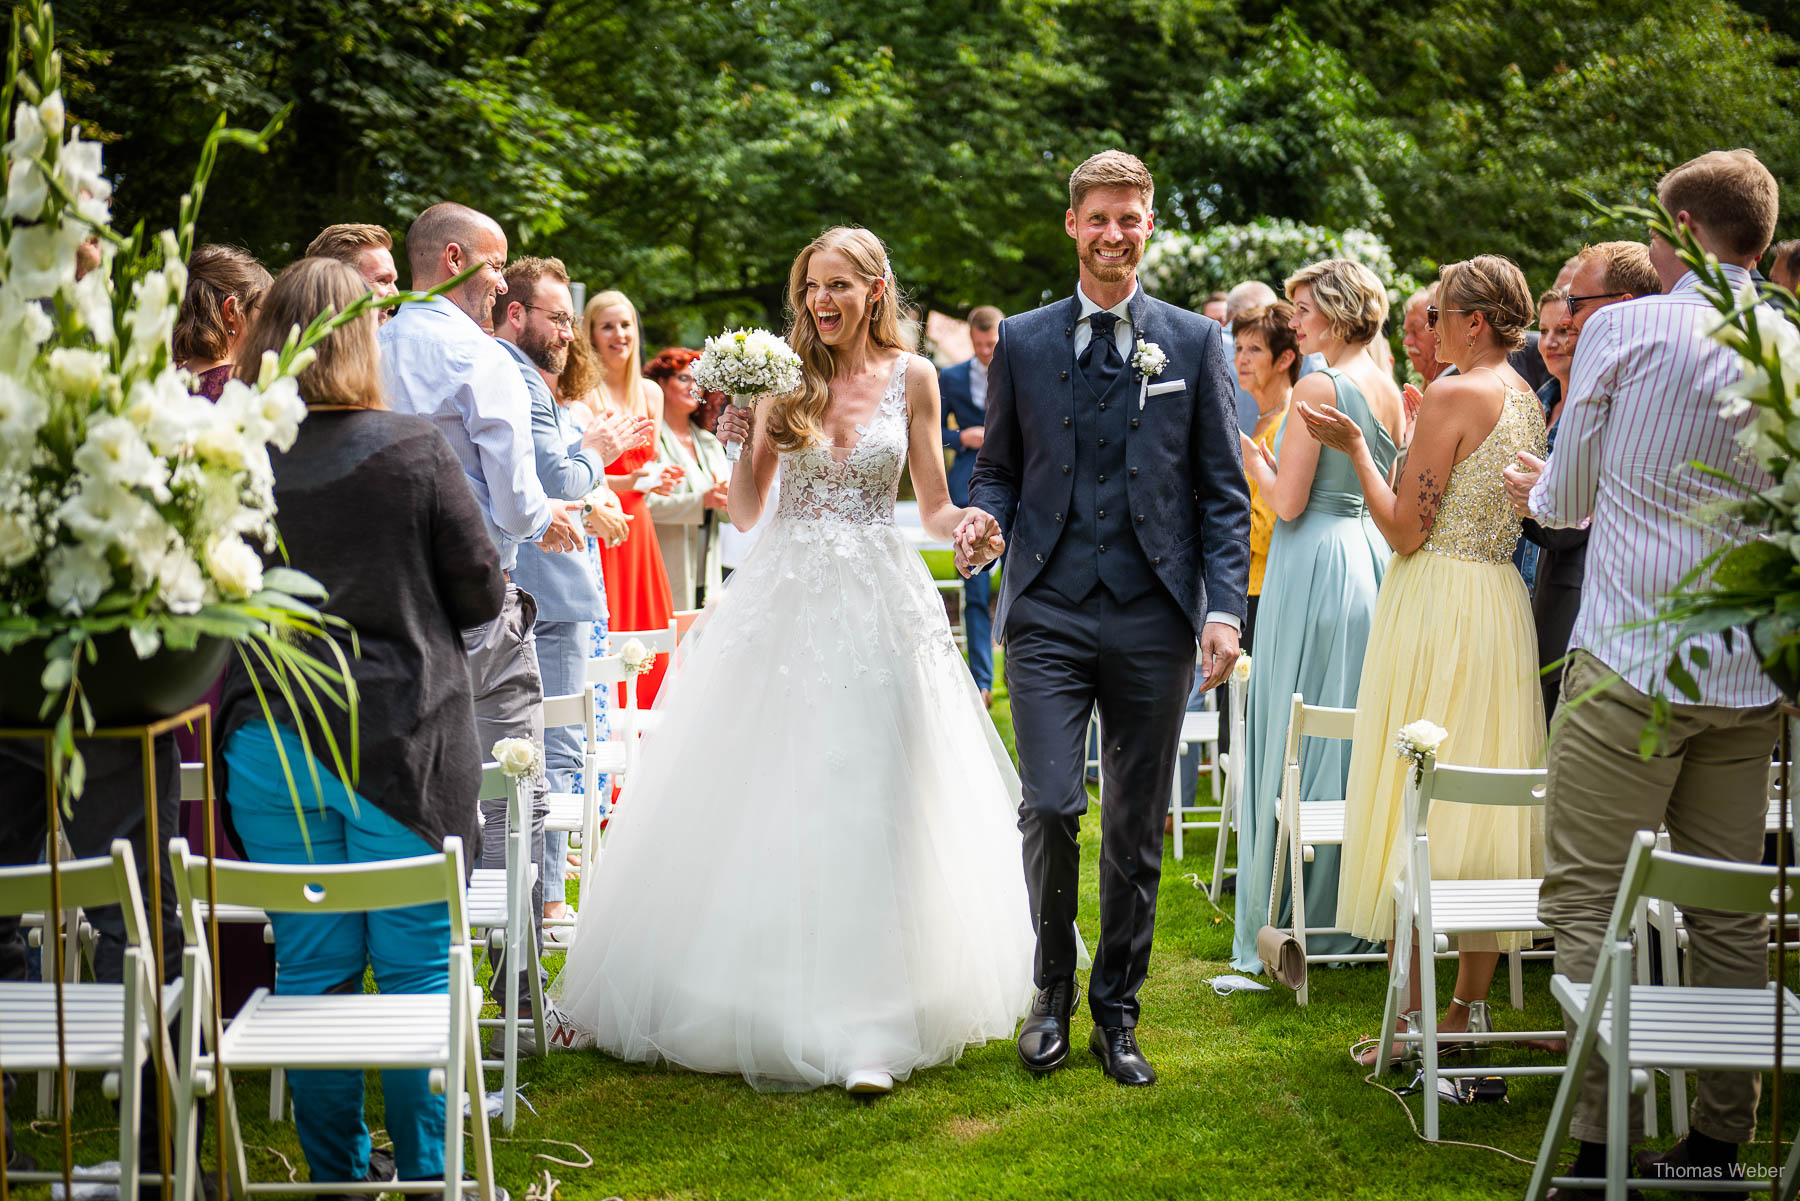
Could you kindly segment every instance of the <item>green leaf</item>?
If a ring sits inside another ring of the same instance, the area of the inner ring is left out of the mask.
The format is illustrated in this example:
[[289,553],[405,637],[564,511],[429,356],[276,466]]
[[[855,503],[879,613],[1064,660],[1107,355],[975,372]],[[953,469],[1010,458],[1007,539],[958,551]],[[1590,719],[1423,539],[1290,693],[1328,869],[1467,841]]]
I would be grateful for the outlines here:
[[1734,547],[1720,559],[1713,571],[1713,582],[1719,589],[1739,591],[1762,591],[1784,588],[1795,565],[1795,559],[1786,550],[1768,541],[1754,540]]

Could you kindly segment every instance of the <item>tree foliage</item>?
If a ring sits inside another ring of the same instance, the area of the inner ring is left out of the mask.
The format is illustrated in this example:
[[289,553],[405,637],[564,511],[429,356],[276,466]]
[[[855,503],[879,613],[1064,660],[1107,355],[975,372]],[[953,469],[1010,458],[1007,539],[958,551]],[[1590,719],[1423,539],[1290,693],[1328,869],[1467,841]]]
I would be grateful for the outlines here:
[[1115,144],[1141,152],[1159,177],[1159,221],[1190,232],[1267,217],[1377,231],[1417,275],[1480,250],[1511,254],[1539,281],[1584,240],[1605,236],[1577,188],[1617,201],[1642,199],[1661,171],[1707,148],[1752,145],[1782,180],[1800,181],[1795,18],[1779,0],[1579,0],[1528,8],[1494,0],[883,0],[386,0],[86,0],[63,15],[78,113],[105,134],[123,216],[169,213],[185,183],[177,169],[220,110],[253,125],[291,100],[297,109],[267,158],[227,160],[202,218],[204,237],[240,242],[280,266],[331,220],[376,220],[400,232],[424,204],[451,197],[495,213],[518,244],[561,255],[590,287],[621,286],[638,298],[656,338],[692,337],[727,320],[778,319],[791,256],[826,224],[864,223],[888,240],[901,281],[923,305],[953,310],[988,301],[1019,309],[1067,289],[1072,257],[1060,224],[1068,171],[1090,152]]

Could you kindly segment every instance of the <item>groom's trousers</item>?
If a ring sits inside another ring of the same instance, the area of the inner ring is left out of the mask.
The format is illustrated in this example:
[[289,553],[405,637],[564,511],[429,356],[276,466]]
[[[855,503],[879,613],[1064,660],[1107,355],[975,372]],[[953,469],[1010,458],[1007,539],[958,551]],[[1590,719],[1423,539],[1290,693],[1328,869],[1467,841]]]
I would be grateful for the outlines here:
[[1099,1025],[1134,1027],[1138,1019],[1137,992],[1148,970],[1161,866],[1163,835],[1183,712],[1195,669],[1195,636],[1189,618],[1161,587],[1122,603],[1099,585],[1078,603],[1036,584],[1012,601],[1004,631],[1005,667],[1023,791],[1020,819],[1025,872],[1037,943],[1035,978],[1039,987],[1075,975],[1080,856],[1077,833],[1088,802],[1084,774],[1089,716],[1097,707],[1101,725],[1102,827],[1099,880],[1101,934],[1089,982],[1089,1009]]

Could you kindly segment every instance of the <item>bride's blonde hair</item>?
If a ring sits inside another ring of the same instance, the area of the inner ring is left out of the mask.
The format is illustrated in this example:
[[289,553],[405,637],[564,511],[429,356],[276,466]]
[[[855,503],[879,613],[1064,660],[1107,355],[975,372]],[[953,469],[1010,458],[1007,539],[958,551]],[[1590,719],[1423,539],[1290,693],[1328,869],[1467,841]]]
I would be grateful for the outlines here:
[[836,371],[832,350],[820,337],[806,299],[806,278],[812,255],[823,250],[834,250],[846,255],[859,278],[869,285],[880,279],[886,287],[868,306],[870,340],[875,346],[888,349],[907,349],[899,318],[901,298],[885,247],[873,233],[860,227],[833,227],[823,232],[799,253],[790,271],[788,290],[789,327],[786,338],[803,363],[803,381],[797,391],[771,400],[766,432],[777,449],[789,452],[823,441],[822,421],[829,399],[829,383]]

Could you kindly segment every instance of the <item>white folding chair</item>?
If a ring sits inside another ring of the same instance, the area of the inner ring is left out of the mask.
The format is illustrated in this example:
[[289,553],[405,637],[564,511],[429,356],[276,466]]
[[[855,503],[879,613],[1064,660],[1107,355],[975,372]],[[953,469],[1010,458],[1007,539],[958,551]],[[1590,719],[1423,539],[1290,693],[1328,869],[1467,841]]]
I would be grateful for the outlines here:
[[[1181,860],[1184,856],[1184,835],[1190,831],[1219,830],[1222,843],[1226,838],[1225,804],[1221,782],[1222,769],[1218,750],[1222,720],[1215,697],[1216,690],[1204,695],[1204,710],[1184,712],[1179,737],[1175,772],[1172,781],[1170,809],[1174,859]],[[1192,795],[1183,796],[1181,765],[1187,754],[1198,754],[1208,746],[1212,752],[1201,759],[1202,766],[1210,772],[1212,805],[1196,806]]]
[[1352,736],[1356,710],[1305,704],[1301,693],[1293,693],[1281,777],[1267,924],[1277,927],[1283,888],[1283,867],[1288,868],[1293,912],[1288,930],[1300,948],[1307,973],[1296,993],[1297,1005],[1306,1006],[1310,999],[1310,966],[1314,963],[1382,962],[1386,956],[1377,952],[1313,954],[1307,948],[1308,935],[1333,935],[1350,933],[1337,924],[1315,927],[1307,925],[1306,866],[1314,861],[1317,847],[1342,845],[1345,834],[1345,801],[1340,799],[1300,800],[1302,738],[1349,740]]
[[1208,887],[1209,898],[1215,902],[1220,898],[1229,846],[1233,832],[1239,828],[1243,789],[1243,764],[1247,759],[1247,745],[1245,741],[1245,709],[1247,684],[1233,676],[1226,684],[1227,701],[1226,717],[1232,751],[1220,753],[1217,757],[1218,772],[1223,778],[1223,789],[1213,870]]
[[[1648,1088],[1654,1070],[1800,1071],[1800,998],[1774,981],[1764,988],[1698,988],[1668,983],[1631,983],[1633,927],[1641,904],[1652,897],[1668,905],[1744,913],[1766,912],[1776,900],[1777,869],[1698,858],[1658,849],[1654,831],[1637,832],[1591,983],[1574,982],[1559,973],[1551,979],[1552,993],[1576,1025],[1568,1061],[1546,1129],[1527,1194],[1528,1201],[1539,1201],[1551,1185],[1583,1189],[1604,1188],[1608,1201],[1624,1201],[1629,1189],[1675,1190],[1695,1186],[1687,1181],[1629,1177],[1629,1106],[1632,1094]],[[1572,1105],[1592,1055],[1597,1052],[1607,1061],[1607,1158],[1605,1178],[1553,1176],[1554,1165],[1569,1131]],[[1791,1199],[1800,1185],[1800,1143],[1796,1141],[1778,1179],[1698,1182],[1701,1189],[1774,1192]],[[1782,1042],[1777,1056],[1776,1007],[1782,1010]]]
[[[63,913],[115,904],[122,908],[126,943],[121,984],[64,980],[60,1048],[55,981],[0,981],[0,1052],[8,1071],[44,1071],[53,1083],[57,1070],[103,1073],[103,1091],[120,1102],[117,1173],[82,1171],[81,1180],[116,1180],[120,1197],[135,1197],[139,1182],[162,1182],[161,1173],[144,1173],[137,1156],[143,1104],[157,1105],[156,1097],[144,1098],[140,1088],[143,1066],[154,1056],[160,1040],[166,1065],[177,1062],[153,1007],[153,952],[131,847],[125,840],[114,840],[109,856],[59,862],[57,872]],[[0,913],[52,913],[51,868],[46,865],[0,868]],[[7,1178],[14,1183],[61,1181],[61,1170],[7,1170]],[[185,1003],[182,980],[167,984],[163,997],[164,1018],[174,1016]],[[55,921],[46,926],[54,938]]]
[[[201,1098],[223,1091],[225,1162],[237,1198],[272,1193],[440,1192],[449,1200],[472,1186],[481,1201],[494,1201],[493,1169],[473,1011],[476,1003],[464,892],[461,841],[449,836],[441,853],[396,860],[324,865],[247,863],[194,857],[183,839],[171,840],[170,850],[187,942],[183,970],[194,997],[183,1016],[178,1089],[178,1201],[193,1201],[199,1169],[193,1137],[194,1107]],[[446,1101],[444,1177],[441,1181],[250,1182],[232,1082],[233,1070],[423,1068]],[[285,995],[258,988],[229,1022],[216,1012],[217,994],[199,899],[211,895],[214,902],[250,906],[279,913],[347,913],[442,903],[449,907],[449,986],[446,993]],[[475,1180],[463,1181],[463,1099],[469,1101]]]
[[[609,806],[599,794],[599,781],[602,776],[622,776],[627,766],[627,743],[598,737],[598,709],[592,685],[582,692],[545,698],[542,705],[544,728],[579,725],[583,731],[580,793],[547,793],[549,809],[545,830],[568,832],[582,849],[581,885],[585,889],[589,876],[589,864],[597,857],[600,840],[600,823]],[[573,916],[555,920],[545,919],[544,925],[574,925]],[[548,864],[547,871],[563,870],[563,864]]]
[[[66,908],[62,927],[64,977],[66,981],[80,981],[83,962],[91,959],[97,936],[81,908]],[[28,945],[48,955],[53,953],[44,941],[45,930],[50,927],[44,911],[32,910],[20,914],[19,922],[26,935]],[[51,1119],[56,1113],[55,1073],[51,1070],[41,1070],[37,1079],[36,1114],[41,1119]],[[60,826],[50,835],[57,840],[57,858],[61,863],[76,859],[73,850]],[[72,1089],[73,1073],[65,1073]]]
[[[1562,1066],[1442,1065],[1439,1061],[1440,1040],[1437,1028],[1436,955],[1450,952],[1449,938],[1459,935],[1549,931],[1537,914],[1541,878],[1433,880],[1430,871],[1428,817],[1433,802],[1516,807],[1544,805],[1544,769],[1475,768],[1440,764],[1430,755],[1406,780],[1401,834],[1406,840],[1400,879],[1395,886],[1395,936],[1385,1000],[1381,1042],[1377,1044],[1377,1072],[1385,1071],[1391,1062],[1385,1049],[1396,1043],[1415,1043],[1421,1047],[1426,1139],[1438,1138],[1439,1077],[1552,1075],[1562,1072]],[[1407,979],[1414,937],[1418,944],[1421,999],[1418,1031],[1395,1032],[1408,991]],[[1454,1035],[1459,1042],[1489,1042],[1563,1038],[1561,1030],[1465,1032]]]
[[500,1056],[481,1060],[482,1068],[502,1071],[502,1127],[510,1134],[516,1119],[521,956],[534,1010],[530,1017],[539,1053],[547,1052],[541,955],[534,929],[542,914],[533,914],[532,887],[536,879],[536,865],[532,862],[528,781],[507,776],[496,763],[485,764],[478,800],[507,799],[506,867],[471,871],[467,891],[467,925],[482,933],[472,941],[487,948],[491,964],[497,951],[505,951],[504,1000],[500,1017],[478,1017],[477,1027],[502,1030]]
[[[677,650],[678,644],[677,622],[671,620],[667,629],[651,631],[611,631],[608,635],[608,644],[614,657],[634,638],[659,657],[667,656],[664,684],[671,682],[678,668]],[[641,702],[641,696],[636,696],[635,676],[625,682],[618,704],[610,708],[616,724],[622,723],[635,736],[640,737],[654,729],[657,715]],[[590,683],[594,664],[600,660],[590,659]]]

